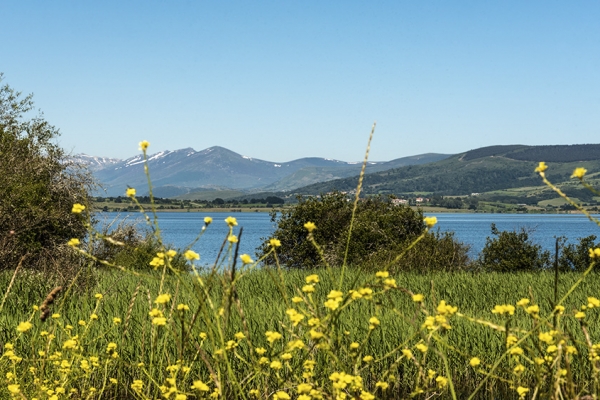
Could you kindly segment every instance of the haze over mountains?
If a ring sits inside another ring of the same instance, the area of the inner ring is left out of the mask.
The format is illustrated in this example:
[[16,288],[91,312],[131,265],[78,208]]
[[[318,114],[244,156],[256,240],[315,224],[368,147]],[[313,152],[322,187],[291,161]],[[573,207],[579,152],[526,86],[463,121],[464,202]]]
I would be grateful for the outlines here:
[[[354,176],[360,172],[361,162],[347,162],[322,158],[310,157],[281,163],[257,159],[239,154],[219,146],[214,146],[201,151],[189,148],[172,151],[164,151],[147,156],[155,195],[162,197],[174,197],[198,191],[210,189],[232,189],[248,192],[268,191],[273,192],[290,191],[310,184]],[[79,154],[73,157],[74,161],[86,165],[103,186],[105,190],[94,194],[101,196],[122,196],[128,186],[137,188],[140,195],[146,192],[147,182],[143,167],[143,157],[139,155],[123,160]],[[417,165],[443,160],[451,155],[429,153],[382,162],[369,162],[366,172],[377,172],[408,165]]]

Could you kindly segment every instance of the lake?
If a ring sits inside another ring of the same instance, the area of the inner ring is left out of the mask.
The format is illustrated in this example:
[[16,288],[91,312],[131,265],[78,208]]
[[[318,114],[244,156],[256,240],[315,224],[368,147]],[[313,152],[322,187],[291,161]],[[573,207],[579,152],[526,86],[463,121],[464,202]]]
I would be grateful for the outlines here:
[[[440,213],[438,214],[427,214],[438,218],[437,228],[441,231],[453,231],[457,239],[471,246],[471,254],[474,258],[485,245],[486,239],[490,234],[490,225],[494,222],[499,230],[517,230],[523,227],[528,230],[533,241],[540,244],[543,248],[554,252],[555,236],[565,236],[571,241],[594,234],[600,237],[600,228],[588,220],[585,216],[578,214],[520,214]],[[201,254],[201,264],[209,264],[213,262],[229,228],[223,220],[230,215],[237,219],[236,235],[240,227],[244,228],[240,244],[240,254],[247,253],[254,257],[255,249],[262,244],[262,239],[270,236],[275,231],[275,224],[271,222],[268,213],[260,212],[253,213],[183,212],[158,212],[158,218],[164,241],[176,248],[183,248],[189,245],[202,230],[204,216],[213,217],[213,222],[192,249]],[[100,220],[110,221],[127,217],[130,221],[139,220],[140,224],[144,224],[141,214],[98,213]]]

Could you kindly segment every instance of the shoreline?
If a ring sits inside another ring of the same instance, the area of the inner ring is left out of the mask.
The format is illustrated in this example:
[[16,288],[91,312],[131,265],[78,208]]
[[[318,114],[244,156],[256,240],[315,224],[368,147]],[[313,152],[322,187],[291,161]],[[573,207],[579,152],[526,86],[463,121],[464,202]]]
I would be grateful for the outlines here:
[[[544,215],[568,215],[570,214],[583,215],[582,212],[575,210],[549,212],[540,210],[541,211],[517,212],[496,212],[460,209],[446,209],[435,207],[418,207],[410,206],[414,210],[420,209],[425,213],[458,214],[502,214],[525,215],[533,215],[537,214]],[[281,212],[289,207],[279,208],[254,208],[220,207],[218,208],[201,208],[179,209],[157,209],[156,212],[167,213],[197,213],[206,212],[255,213],[268,213],[272,211]],[[139,210],[115,210],[104,211],[100,208],[93,208],[93,212],[104,213],[139,212]],[[150,211],[147,205],[143,204],[146,211]],[[597,214],[597,212],[590,212],[590,214]]]

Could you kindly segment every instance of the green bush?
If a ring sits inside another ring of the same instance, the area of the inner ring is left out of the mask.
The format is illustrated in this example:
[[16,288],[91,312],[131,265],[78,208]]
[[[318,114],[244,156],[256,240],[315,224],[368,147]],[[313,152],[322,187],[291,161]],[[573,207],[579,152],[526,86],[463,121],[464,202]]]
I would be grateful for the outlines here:
[[562,250],[558,260],[559,264],[559,268],[563,271],[583,272],[590,264],[593,261],[589,254],[589,249],[599,247],[600,243],[596,243],[597,236],[591,235],[579,239],[577,244],[568,243],[562,246]]
[[92,184],[91,176],[83,170],[69,164],[67,154],[52,141],[59,135],[58,129],[51,125],[40,115],[33,117],[28,116],[33,109],[32,94],[24,97],[7,85],[0,87],[0,242],[0,269],[13,269],[22,258],[25,267],[33,267],[40,270],[57,269],[63,270],[71,265],[63,262],[69,251],[63,247],[70,238],[83,238],[86,233],[86,219],[70,211],[74,203],[87,204],[88,192]]
[[531,271],[540,270],[550,267],[550,253],[547,251],[543,251],[540,245],[532,243],[526,230],[522,228],[518,231],[499,231],[493,222],[491,225],[491,232],[493,236],[486,239],[486,243],[479,256],[479,262],[483,269],[492,271],[505,272]]
[[[305,222],[316,223],[317,229],[313,231],[314,239],[323,251],[323,257],[330,266],[342,266],[346,249],[348,233],[352,217],[353,204],[345,194],[337,192],[317,197],[302,198],[297,205],[278,214],[271,213],[272,222],[277,222],[277,228],[273,236],[282,242],[277,252],[280,263],[288,268],[309,269],[324,266],[320,255],[311,242],[307,238],[307,231],[304,227]],[[371,197],[358,202],[350,241],[348,247],[348,264],[358,265],[371,269],[381,269],[383,263],[389,264],[408,245],[425,232],[422,211],[405,206],[396,206],[379,197]],[[463,268],[466,264],[468,247],[457,242],[451,234],[427,233],[421,242],[406,254],[406,258],[400,260],[391,267],[402,270],[431,270],[436,268],[454,270]],[[258,257],[266,255],[269,251],[269,244],[265,243],[259,250]],[[272,264],[275,260],[270,256],[265,259],[267,264]]]

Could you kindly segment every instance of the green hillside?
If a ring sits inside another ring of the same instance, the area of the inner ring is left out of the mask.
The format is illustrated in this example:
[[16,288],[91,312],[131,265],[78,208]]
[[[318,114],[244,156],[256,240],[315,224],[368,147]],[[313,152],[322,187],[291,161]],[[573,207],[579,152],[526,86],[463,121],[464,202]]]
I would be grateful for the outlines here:
[[[548,178],[555,183],[569,182],[573,168],[581,166],[589,170],[588,178],[596,178],[600,169],[600,145],[544,146],[494,146],[477,149],[453,156],[447,159],[429,164],[408,166],[366,175],[363,184],[364,194],[434,193],[440,195],[460,196],[509,189],[540,186],[541,182],[534,170],[538,162],[545,161],[550,167],[547,173]],[[352,177],[306,186],[295,191],[300,194],[316,194],[328,192],[333,190],[350,191],[356,188],[358,177]]]

